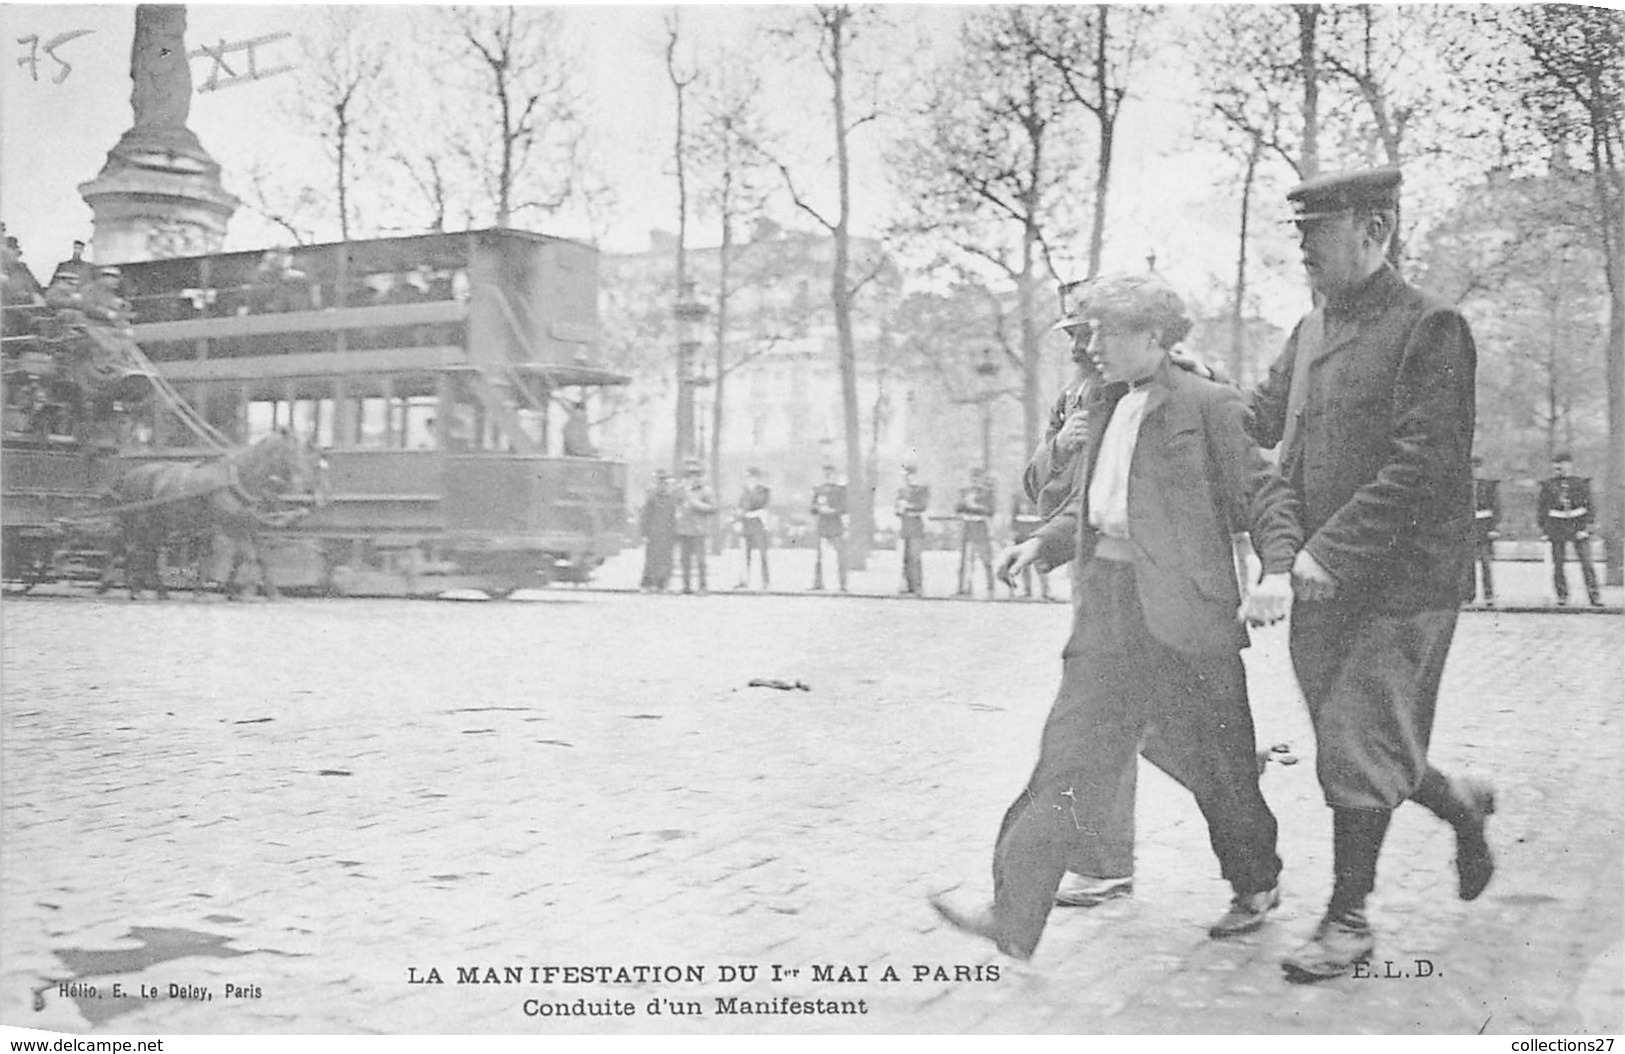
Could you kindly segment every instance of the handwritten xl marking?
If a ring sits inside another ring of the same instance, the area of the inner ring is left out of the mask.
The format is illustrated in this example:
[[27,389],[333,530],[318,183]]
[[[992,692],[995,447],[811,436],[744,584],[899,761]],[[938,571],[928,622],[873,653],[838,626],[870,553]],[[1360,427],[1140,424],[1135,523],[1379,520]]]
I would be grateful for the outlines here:
[[[189,58],[209,57],[213,63],[207,79],[197,90],[199,94],[264,79],[293,69],[294,65],[283,65],[263,70],[258,68],[256,48],[288,38],[292,33],[285,31],[230,43],[222,39],[214,46],[204,45],[187,54]],[[240,75],[226,60],[226,56],[246,51],[248,69]],[[222,71],[228,76],[221,80]]]

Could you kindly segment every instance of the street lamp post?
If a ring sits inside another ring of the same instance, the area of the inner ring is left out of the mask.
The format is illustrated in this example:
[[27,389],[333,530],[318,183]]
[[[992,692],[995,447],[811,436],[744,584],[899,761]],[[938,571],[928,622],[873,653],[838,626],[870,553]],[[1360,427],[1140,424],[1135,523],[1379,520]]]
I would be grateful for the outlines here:
[[993,403],[1001,394],[996,386],[999,368],[991,348],[984,348],[981,362],[974,369],[981,379],[982,390],[977,397],[981,409],[982,441],[982,469],[985,474],[991,474],[993,407]]
[[695,388],[701,379],[695,376],[695,367],[701,343],[695,338],[696,327],[709,314],[707,306],[694,300],[694,282],[685,279],[679,290],[675,311],[677,326],[677,382],[676,433],[674,445],[674,467],[680,469],[684,459],[697,453],[695,442]]

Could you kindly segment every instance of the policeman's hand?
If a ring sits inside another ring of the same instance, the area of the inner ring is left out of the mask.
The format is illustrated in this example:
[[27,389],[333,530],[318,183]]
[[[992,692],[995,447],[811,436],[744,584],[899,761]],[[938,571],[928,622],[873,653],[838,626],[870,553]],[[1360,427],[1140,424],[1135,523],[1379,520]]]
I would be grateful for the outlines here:
[[1087,436],[1087,414],[1080,410],[1070,414],[1055,438],[1055,444],[1061,452],[1069,454],[1075,453],[1084,446]]
[[1292,568],[1291,575],[1297,599],[1307,601],[1320,601],[1332,599],[1337,589],[1337,581],[1312,555],[1308,550],[1304,549],[1298,553]]
[[1500,536],[1500,532],[1498,531],[1492,530],[1487,532],[1486,536],[1490,541],[1498,540]]
[[1011,587],[1015,586],[1017,577],[1036,562],[1039,554],[1040,541],[1036,538],[1031,538],[1021,543],[1002,550],[995,562],[995,572],[1000,581]]
[[1170,360],[1178,367],[1202,377],[1222,383],[1231,383],[1231,379],[1222,369],[1199,360],[1180,350],[1172,349],[1168,352]]
[[1578,541],[1583,541],[1588,540],[1590,536],[1588,531],[1580,531],[1575,533],[1574,538]]
[[1293,594],[1292,575],[1285,573],[1265,574],[1249,591],[1238,611],[1238,616],[1252,626],[1266,626],[1275,624],[1285,618],[1290,610]]

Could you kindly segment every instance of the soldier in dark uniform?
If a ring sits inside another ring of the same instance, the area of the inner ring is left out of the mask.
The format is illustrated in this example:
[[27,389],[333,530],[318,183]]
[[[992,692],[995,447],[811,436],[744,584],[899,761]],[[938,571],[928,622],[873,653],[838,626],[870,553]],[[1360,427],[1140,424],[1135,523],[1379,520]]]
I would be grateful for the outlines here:
[[1476,350],[1467,322],[1455,308],[1406,284],[1385,257],[1397,224],[1399,169],[1317,176],[1290,191],[1303,261],[1318,304],[1296,327],[1265,382],[1252,394],[1249,428],[1262,447],[1279,446],[1281,470],[1301,500],[1304,544],[1292,567],[1296,599],[1290,626],[1291,656],[1316,735],[1317,774],[1332,815],[1334,887],[1325,914],[1310,940],[1282,960],[1290,981],[1311,981],[1340,976],[1371,956],[1375,942],[1364,910],[1392,813],[1407,800],[1419,802],[1454,828],[1459,896],[1472,901],[1488,886],[1494,866],[1484,824],[1494,809],[1494,792],[1483,781],[1450,779],[1426,758],[1441,678],[1462,601],[1471,595],[1473,549],[1472,484]]
[[825,482],[815,488],[810,512],[817,518],[815,542],[817,549],[813,590],[824,590],[823,565],[823,552],[826,542],[835,552],[840,591],[847,592],[847,563],[845,539],[845,522],[847,510],[847,490],[845,484],[837,481],[837,470],[835,464],[825,464]]
[[677,490],[676,531],[680,552],[683,593],[692,593],[691,569],[697,569],[697,586],[700,593],[707,593],[707,549],[712,519],[717,511],[715,495],[704,479],[702,462],[698,458],[690,457],[684,461],[684,478]]
[[96,266],[82,257],[87,244],[81,240],[75,240],[72,244],[72,250],[70,258],[59,263],[54,273],[59,274],[65,270],[73,272],[77,277],[81,289],[88,289],[95,279]]
[[961,543],[957,595],[972,596],[971,578],[976,560],[981,560],[986,576],[986,599],[992,599],[994,590],[992,562],[990,522],[994,511],[993,489],[981,468],[971,470],[970,485],[960,490],[955,510],[961,521]]
[[676,536],[676,497],[669,472],[664,469],[656,469],[653,485],[648,490],[640,518],[640,532],[645,540],[645,562],[640,586],[643,590],[664,592],[668,587],[672,571],[673,553]]
[[1572,546],[1579,564],[1590,604],[1598,607],[1601,603],[1597,580],[1589,552],[1590,527],[1593,520],[1590,479],[1571,475],[1572,459],[1568,453],[1559,453],[1553,457],[1554,475],[1541,483],[1537,506],[1537,524],[1550,546],[1554,588],[1559,606],[1568,604],[1568,587],[1565,564],[1567,547]]
[[[1475,468],[1474,489],[1475,511],[1475,548],[1480,586],[1485,605],[1495,607],[1495,594],[1493,574],[1494,542],[1499,536],[1498,527],[1501,515],[1497,480],[1482,478],[1477,470],[1482,467],[1483,459],[1475,455],[1473,462]],[[1475,600],[1479,593],[1475,588]]]
[[[1045,520],[1038,513],[1038,503],[1020,491],[1011,498],[1011,545],[1018,545],[1032,536]],[[1021,576],[1024,596],[1029,599],[1033,596],[1032,579],[1036,575],[1039,584],[1041,597],[1045,600],[1050,600],[1048,573],[1030,565],[1022,569]],[[1015,596],[1015,587],[1013,583],[1009,587],[1011,596]]]
[[902,464],[903,482],[897,492],[894,509],[899,521],[899,538],[902,549],[902,594],[918,596],[923,595],[922,551],[925,537],[925,518],[930,502],[930,487],[916,482],[917,466],[912,460]]
[[768,554],[770,539],[766,522],[767,511],[771,501],[771,489],[762,482],[762,470],[753,466],[746,471],[747,482],[741,493],[738,505],[738,516],[743,538],[744,560],[741,577],[736,588],[747,589],[753,552],[759,554],[763,590],[771,587]]

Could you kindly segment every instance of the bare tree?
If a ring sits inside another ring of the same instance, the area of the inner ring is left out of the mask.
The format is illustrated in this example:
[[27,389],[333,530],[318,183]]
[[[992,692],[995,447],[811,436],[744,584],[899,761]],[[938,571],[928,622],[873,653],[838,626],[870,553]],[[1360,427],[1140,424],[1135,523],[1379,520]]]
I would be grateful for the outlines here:
[[348,240],[351,236],[355,206],[354,198],[355,172],[365,153],[381,147],[383,97],[391,90],[386,78],[391,51],[386,40],[371,29],[366,9],[353,7],[322,8],[300,38],[304,59],[293,102],[294,115],[304,129],[314,130],[332,167],[333,197],[340,239]]
[[1485,101],[1506,124],[1528,126],[1561,151],[1579,142],[1591,185],[1593,209],[1583,222],[1600,244],[1609,303],[1604,363],[1608,397],[1608,446],[1603,519],[1609,582],[1618,585],[1625,577],[1625,416],[1625,232],[1625,175],[1620,168],[1625,149],[1625,73],[1619,56],[1625,52],[1625,13],[1605,8],[1557,4],[1488,9],[1474,13],[1474,25],[1485,36],[1480,47],[1463,46],[1454,51],[1455,66],[1471,97]]
[[[700,85],[698,104],[700,119],[694,142],[694,156],[703,178],[702,207],[714,217],[720,234],[713,325],[715,343],[711,411],[711,474],[714,482],[721,484],[721,448],[726,418],[727,378],[744,362],[729,353],[732,319],[730,309],[735,287],[736,238],[741,225],[760,214],[767,194],[764,177],[768,164],[756,145],[765,139],[764,121],[760,110],[761,78],[747,60],[719,58],[711,63]],[[772,344],[757,338],[742,355],[752,359]]]
[[1101,5],[1085,6],[1057,5],[1031,9],[1010,19],[1011,36],[1051,64],[1060,77],[1065,95],[1092,115],[1097,131],[1093,207],[1087,275],[1091,279],[1099,274],[1106,227],[1110,180],[1120,114],[1136,69],[1147,49],[1149,29],[1159,10],[1141,5]]
[[867,478],[863,457],[853,312],[856,295],[875,272],[853,278],[851,254],[852,190],[852,135],[879,116],[878,93],[871,88],[863,102],[853,105],[853,82],[864,75],[863,65],[855,53],[858,41],[881,26],[881,15],[875,7],[830,4],[800,10],[781,36],[796,53],[812,52],[827,86],[834,153],[835,204],[833,210],[816,205],[781,158],[774,162],[796,207],[816,221],[832,237],[834,249],[829,288],[836,329],[844,431],[845,458],[851,513],[849,541],[853,566],[863,569],[873,542],[874,506],[873,482]]
[[452,110],[453,123],[445,129],[447,146],[483,190],[480,212],[488,210],[496,227],[510,227],[517,216],[533,210],[552,215],[572,197],[583,130],[580,99],[563,19],[557,8],[502,6],[498,7],[452,7],[436,12],[442,49],[449,60],[442,73],[445,84],[469,105]]
[[1014,347],[1004,346],[1004,358],[1017,369],[1023,414],[1023,434],[1029,450],[1037,441],[1041,419],[1040,392],[1043,330],[1038,317],[1037,288],[1041,278],[1053,275],[1050,241],[1071,235],[1063,193],[1068,175],[1082,160],[1082,146],[1074,112],[1076,97],[1063,74],[1037,41],[1055,45],[1060,35],[1034,23],[1048,16],[1039,9],[1003,6],[968,15],[958,50],[932,74],[914,135],[905,140],[892,165],[912,210],[900,226],[910,234],[944,240],[961,256],[980,260],[1015,288],[1018,337]]
[[677,361],[677,380],[678,388],[674,461],[678,462],[695,451],[694,392],[694,355],[699,346],[692,336],[695,309],[688,270],[687,236],[689,209],[688,167],[690,147],[688,142],[686,93],[698,78],[698,73],[681,67],[677,55],[680,38],[679,14],[674,12],[665,19],[667,39],[664,55],[665,67],[675,92],[676,124],[673,146],[673,158],[678,194],[678,231],[675,250]]

